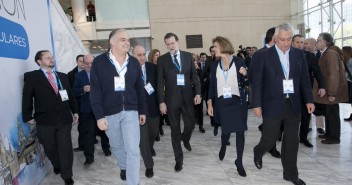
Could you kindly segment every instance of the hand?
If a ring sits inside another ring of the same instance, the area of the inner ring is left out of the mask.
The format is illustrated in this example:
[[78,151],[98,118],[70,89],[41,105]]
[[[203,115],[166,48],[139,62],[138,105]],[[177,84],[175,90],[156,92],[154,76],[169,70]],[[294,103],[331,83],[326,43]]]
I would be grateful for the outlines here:
[[201,99],[200,95],[196,95],[194,99],[194,104],[197,105],[201,103]]
[[87,85],[83,87],[84,92],[88,93],[89,91],[90,93],[90,85]]
[[37,122],[33,119],[27,122],[31,125],[37,124],[35,123]]
[[330,96],[329,95],[328,100],[331,102],[335,101],[336,98],[332,96]]
[[140,125],[144,125],[146,121],[146,115],[140,115],[139,117]]
[[321,97],[325,96],[326,92],[326,90],[324,89],[319,89],[318,92],[318,96]]
[[167,114],[167,107],[165,103],[161,103],[160,102],[159,107],[161,114]]
[[76,112],[73,116],[73,123],[76,124],[78,123],[79,116]]
[[313,103],[308,103],[306,104],[307,108],[309,114],[313,113],[315,109],[315,107]]
[[239,71],[241,75],[242,74],[244,76],[248,75],[247,74],[247,72],[246,68],[242,67],[241,67]]
[[258,108],[253,108],[253,113],[254,111],[255,116],[260,117],[262,116],[262,111],[261,107],[256,107]]
[[209,116],[214,116],[213,113],[213,109],[212,105],[209,105],[208,103],[208,107],[207,111]]
[[103,131],[108,129],[108,123],[106,119],[107,118],[102,118],[98,120],[97,119],[97,124],[99,129]]

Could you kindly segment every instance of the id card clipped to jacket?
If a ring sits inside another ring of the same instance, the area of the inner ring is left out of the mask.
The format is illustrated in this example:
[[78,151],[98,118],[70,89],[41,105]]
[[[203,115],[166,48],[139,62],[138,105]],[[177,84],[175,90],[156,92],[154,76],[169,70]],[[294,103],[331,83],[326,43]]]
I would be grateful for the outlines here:
[[184,86],[185,84],[184,74],[177,74],[177,85],[180,86]]
[[66,90],[65,89],[63,90],[59,90],[60,98],[61,96],[62,101],[66,101],[70,99],[69,98]]
[[285,94],[289,94],[294,93],[294,91],[293,80],[291,79],[287,79],[289,80],[283,80],[283,93]]
[[114,77],[114,87],[115,91],[124,91],[125,89],[125,78],[123,77]]

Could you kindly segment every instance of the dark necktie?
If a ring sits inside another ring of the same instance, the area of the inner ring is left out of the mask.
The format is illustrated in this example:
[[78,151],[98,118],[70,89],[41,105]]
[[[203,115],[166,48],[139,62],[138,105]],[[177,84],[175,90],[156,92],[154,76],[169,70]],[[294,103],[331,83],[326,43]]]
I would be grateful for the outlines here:
[[179,70],[180,70],[180,66],[178,61],[177,58],[177,54],[173,55],[174,57],[174,61],[178,69]]

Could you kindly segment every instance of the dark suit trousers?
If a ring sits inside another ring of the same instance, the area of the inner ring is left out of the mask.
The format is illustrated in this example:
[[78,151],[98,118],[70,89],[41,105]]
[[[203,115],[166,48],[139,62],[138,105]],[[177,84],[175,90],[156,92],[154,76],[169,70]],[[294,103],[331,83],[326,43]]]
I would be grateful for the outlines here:
[[340,140],[340,135],[341,125],[339,111],[339,104],[326,104],[324,109],[323,110],[325,118],[326,134],[328,137],[329,138],[333,139]]
[[109,140],[109,139],[106,134],[105,131],[100,130],[98,127],[96,121],[95,124],[95,135],[96,135],[100,136],[101,140],[101,146],[103,150],[110,149]]
[[81,128],[81,130],[80,134],[82,138],[84,147],[84,154],[87,160],[93,160],[94,158],[94,149],[95,133],[95,129],[96,121],[95,117],[93,113],[81,113],[82,121],[82,123],[79,123]]
[[59,168],[61,172],[61,178],[65,180],[66,179],[72,177],[73,153],[71,137],[71,133],[72,125],[71,123],[67,124],[47,125],[36,124],[37,135],[39,142],[43,145],[46,156],[48,157],[54,168]]
[[143,160],[146,168],[153,168],[154,164],[154,163],[151,152],[152,149],[155,141],[156,136],[158,135],[159,129],[159,123],[160,119],[159,116],[157,116],[152,118],[148,117],[146,118],[146,122],[144,125],[140,126],[140,149]]
[[300,134],[300,140],[306,140],[309,132],[309,125],[311,117],[311,114],[308,113],[308,110],[305,103],[302,98],[301,105],[301,117]]
[[196,120],[199,126],[203,126],[203,99],[202,99],[200,104],[196,105],[194,105],[195,110],[195,114]]
[[78,135],[78,147],[80,148],[84,148],[84,141],[82,135],[81,136],[82,130],[81,125],[84,125],[80,123],[83,123],[82,117],[80,112],[79,115],[79,124],[77,125]]
[[[182,163],[183,161],[183,153],[181,145],[181,139],[184,141],[189,142],[191,138],[192,133],[195,126],[195,115],[194,106],[189,104],[187,105],[183,102],[181,102],[179,106],[171,107],[167,107],[168,115],[170,123],[172,144],[174,152],[175,157],[175,161],[178,162]],[[181,135],[181,132],[180,119],[182,113],[182,115],[184,123],[184,129]]]
[[284,131],[281,150],[281,159],[283,167],[283,175],[284,179],[293,179],[298,178],[297,159],[299,140],[298,136],[300,121],[300,117],[295,114],[290,101],[287,99],[285,102],[283,109],[279,116],[275,119],[263,117],[263,132],[259,144],[255,146],[254,151],[254,156],[260,160],[266,152],[276,143],[277,136],[280,131],[281,124],[283,124]]

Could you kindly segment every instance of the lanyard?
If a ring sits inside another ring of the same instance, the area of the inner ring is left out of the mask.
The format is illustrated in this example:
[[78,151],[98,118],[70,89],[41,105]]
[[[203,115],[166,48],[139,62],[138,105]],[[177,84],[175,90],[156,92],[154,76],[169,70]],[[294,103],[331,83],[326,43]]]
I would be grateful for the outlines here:
[[285,63],[281,62],[281,61],[280,59],[281,66],[283,70],[285,78],[288,79],[289,67],[289,62],[287,61],[285,66]]
[[[228,69],[226,72],[225,72],[223,64],[222,59],[220,59],[220,64],[222,69],[224,80],[225,78],[225,84],[227,84],[227,82],[226,82],[228,77],[229,68]],[[231,61],[229,65],[228,67],[229,67],[230,67]]]
[[58,83],[60,87],[60,89],[64,90],[63,89],[63,87],[61,81],[56,72],[56,71],[53,70],[54,73],[57,79]]
[[115,65],[113,61],[111,60],[109,56],[107,57],[109,57],[109,61],[110,61],[112,65],[114,65],[115,68],[119,76],[120,76],[120,74],[124,69],[125,68],[126,68],[129,62],[129,58],[128,60],[124,66],[122,66],[121,70],[118,71],[118,70]]

